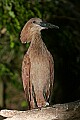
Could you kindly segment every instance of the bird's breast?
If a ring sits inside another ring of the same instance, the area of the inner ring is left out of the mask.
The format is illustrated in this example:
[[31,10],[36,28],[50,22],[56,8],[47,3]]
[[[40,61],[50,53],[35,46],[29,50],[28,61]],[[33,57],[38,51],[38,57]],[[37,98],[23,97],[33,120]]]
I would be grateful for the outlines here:
[[31,64],[30,73],[30,79],[32,83],[35,87],[35,88],[42,89],[44,88],[42,87],[46,86],[44,85],[50,82],[50,69],[48,57],[47,55],[43,56],[44,55],[40,56],[42,55],[38,56],[37,56],[33,58],[31,56],[30,60]]

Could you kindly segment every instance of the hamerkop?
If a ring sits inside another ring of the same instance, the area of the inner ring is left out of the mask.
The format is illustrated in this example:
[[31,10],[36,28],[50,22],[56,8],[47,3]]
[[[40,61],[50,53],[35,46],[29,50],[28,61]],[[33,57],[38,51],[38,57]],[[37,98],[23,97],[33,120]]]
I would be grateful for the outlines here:
[[49,104],[50,102],[51,95],[52,93],[54,77],[54,63],[52,55],[51,55],[46,46],[41,37],[41,31],[42,29],[53,28],[57,28],[59,27],[46,22],[44,22],[39,18],[31,18],[25,25],[22,30],[21,33],[20,38],[22,43],[30,42],[30,46],[29,46],[28,50],[25,55],[22,64],[22,77],[24,89],[26,96],[27,100],[29,103],[30,108],[43,107]]

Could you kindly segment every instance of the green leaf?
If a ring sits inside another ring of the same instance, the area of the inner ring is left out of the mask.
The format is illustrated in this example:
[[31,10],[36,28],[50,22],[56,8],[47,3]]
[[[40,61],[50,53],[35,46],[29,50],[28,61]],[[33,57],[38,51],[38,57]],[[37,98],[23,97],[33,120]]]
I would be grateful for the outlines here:
[[28,103],[26,101],[22,101],[21,106],[23,107],[27,107],[28,105]]
[[13,41],[11,41],[10,46],[12,48],[14,48],[14,44],[15,45]]
[[15,18],[15,15],[13,11],[9,11],[9,15],[13,18]]

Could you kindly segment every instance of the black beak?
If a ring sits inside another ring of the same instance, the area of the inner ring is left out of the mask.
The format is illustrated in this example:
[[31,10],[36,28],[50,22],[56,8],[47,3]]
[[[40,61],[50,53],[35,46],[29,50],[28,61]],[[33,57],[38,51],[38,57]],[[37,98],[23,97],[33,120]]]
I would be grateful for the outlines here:
[[52,28],[59,29],[59,27],[50,23],[44,22],[40,22],[39,26],[40,25],[42,27],[48,28]]

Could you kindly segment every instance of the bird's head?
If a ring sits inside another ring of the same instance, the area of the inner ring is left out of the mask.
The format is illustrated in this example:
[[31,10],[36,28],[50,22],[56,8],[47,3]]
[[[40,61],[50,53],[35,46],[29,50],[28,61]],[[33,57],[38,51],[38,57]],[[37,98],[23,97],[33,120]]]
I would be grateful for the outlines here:
[[22,43],[30,42],[31,40],[31,36],[36,33],[41,33],[39,32],[43,29],[54,28],[59,29],[59,27],[50,23],[45,22],[43,21],[39,18],[31,18],[25,25],[22,30],[21,33],[20,38]]

